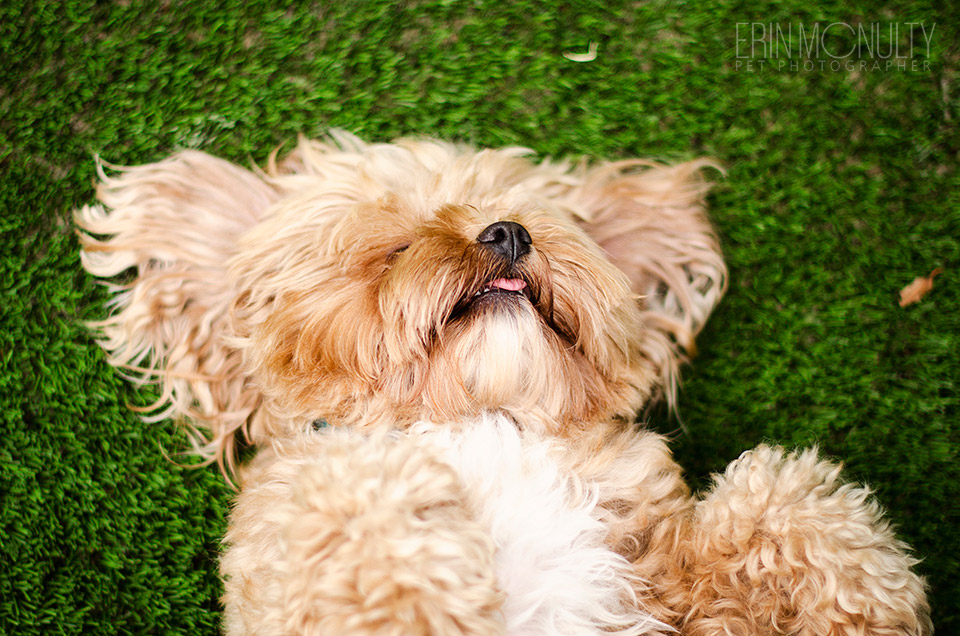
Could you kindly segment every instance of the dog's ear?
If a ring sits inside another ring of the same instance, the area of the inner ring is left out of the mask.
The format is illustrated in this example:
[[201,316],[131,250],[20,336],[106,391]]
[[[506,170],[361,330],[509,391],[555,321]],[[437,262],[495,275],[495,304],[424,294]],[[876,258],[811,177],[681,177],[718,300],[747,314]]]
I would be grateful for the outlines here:
[[673,166],[665,166],[640,160],[629,160],[599,165],[587,170],[579,195],[586,216],[581,225],[607,254],[610,260],[626,274],[644,312],[648,330],[643,353],[659,370],[662,394],[671,406],[675,404],[679,367],[684,358],[695,353],[695,338],[726,289],[727,271],[716,235],[706,215],[703,201],[710,185],[701,175],[704,168],[717,168],[708,160],[693,161]]
[[227,281],[227,263],[235,251],[238,237],[257,222],[262,212],[277,196],[272,187],[254,173],[203,153],[187,150],[153,165],[112,169],[109,176],[98,161],[100,205],[83,207],[74,214],[80,231],[82,264],[90,273],[102,277],[128,276],[110,284],[112,316],[94,325],[111,362],[135,382],[160,384],[161,397],[145,410],[150,421],[173,417],[186,422],[197,451],[223,468],[232,467],[236,432],[245,426],[258,405],[260,395],[241,373],[239,353],[229,345],[230,327],[229,307],[235,296]]

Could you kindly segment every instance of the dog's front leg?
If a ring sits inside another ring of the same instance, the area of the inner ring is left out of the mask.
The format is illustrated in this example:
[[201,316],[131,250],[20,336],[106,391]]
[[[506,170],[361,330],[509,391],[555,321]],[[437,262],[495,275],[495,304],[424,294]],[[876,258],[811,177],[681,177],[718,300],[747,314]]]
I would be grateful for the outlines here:
[[243,473],[242,489],[231,516],[221,570],[225,578],[225,630],[226,634],[447,635],[495,635],[503,632],[502,596],[496,589],[493,542],[464,506],[464,494],[458,476],[431,447],[407,437],[367,437],[342,431],[334,431],[277,443],[262,452]]
[[841,482],[839,466],[818,459],[814,450],[786,455],[782,449],[760,446],[731,464],[695,509],[684,548],[688,567],[683,585],[690,595],[682,632],[690,636],[784,634],[807,636],[850,635],[920,635],[932,632],[923,580],[910,569],[916,562],[903,542],[899,542],[867,489]]

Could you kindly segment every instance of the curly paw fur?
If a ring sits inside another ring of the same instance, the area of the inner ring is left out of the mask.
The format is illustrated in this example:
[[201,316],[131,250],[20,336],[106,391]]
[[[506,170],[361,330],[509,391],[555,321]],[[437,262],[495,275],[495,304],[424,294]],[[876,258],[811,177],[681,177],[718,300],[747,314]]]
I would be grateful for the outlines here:
[[917,562],[906,545],[898,541],[868,489],[841,481],[840,466],[818,459],[815,449],[789,454],[780,448],[761,446],[744,454],[716,478],[712,489],[696,507],[689,551],[691,563],[688,581],[691,588],[691,606],[685,624],[686,632],[693,635],[773,633],[808,636],[917,635],[931,632],[923,582],[911,569]]
[[463,487],[454,471],[431,448],[406,439],[353,437],[336,432],[317,440],[306,437],[263,451],[242,474],[243,489],[236,502],[221,568],[225,578],[228,633],[363,634],[403,635],[408,634],[495,634],[503,632],[500,595],[494,571],[494,543],[465,507]]

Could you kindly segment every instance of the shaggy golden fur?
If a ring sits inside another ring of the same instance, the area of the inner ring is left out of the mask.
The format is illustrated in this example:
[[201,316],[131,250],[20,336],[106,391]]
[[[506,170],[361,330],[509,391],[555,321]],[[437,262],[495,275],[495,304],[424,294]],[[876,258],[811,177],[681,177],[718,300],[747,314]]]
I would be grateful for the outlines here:
[[[422,139],[370,145],[341,132],[324,141],[304,141],[283,161],[252,172],[199,152],[183,152],[159,163],[101,174],[100,205],[78,210],[86,269],[107,278],[137,268],[131,283],[115,286],[114,313],[98,326],[111,361],[138,382],[160,382],[163,391],[150,416],[188,422],[197,451],[232,473],[239,438],[260,446],[258,458],[238,471],[242,489],[230,522],[223,562],[227,633],[316,634],[669,633],[669,625],[685,634],[929,634],[925,589],[906,546],[897,541],[866,490],[841,483],[836,465],[762,446],[735,461],[702,499],[691,495],[662,438],[632,426],[637,411],[656,398],[675,399],[678,368],[725,288],[726,268],[703,207],[705,160],[670,167],[637,160],[592,165],[530,161],[524,149],[482,150]],[[469,453],[456,453],[474,434],[488,440],[489,466],[512,449],[525,469],[504,483],[484,481]],[[532,488],[571,512],[568,521],[551,528],[522,494]],[[562,573],[583,584],[580,606],[546,583]],[[552,546],[569,541],[579,549],[560,556]]]

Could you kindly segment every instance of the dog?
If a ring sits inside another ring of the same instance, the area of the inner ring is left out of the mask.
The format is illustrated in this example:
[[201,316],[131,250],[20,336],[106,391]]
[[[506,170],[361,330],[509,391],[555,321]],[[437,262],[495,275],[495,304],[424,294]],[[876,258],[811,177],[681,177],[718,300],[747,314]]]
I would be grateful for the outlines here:
[[[137,382],[159,382],[162,392],[151,417],[184,421],[194,450],[240,482],[222,557],[226,634],[803,634],[927,634],[932,631],[923,580],[912,571],[916,560],[894,534],[867,489],[842,482],[839,467],[806,452],[761,446],[735,460],[703,496],[692,495],[663,437],[635,425],[638,412],[657,399],[675,403],[678,372],[726,286],[727,268],[704,206],[706,159],[668,166],[642,160],[589,163],[534,161],[524,148],[485,150],[426,139],[372,145],[337,130],[323,141],[302,140],[288,156],[251,170],[190,150],[150,165],[99,172],[101,203],[78,210],[83,266],[96,277],[113,278],[135,267],[132,283],[114,286],[113,314],[95,326],[110,361]],[[258,456],[241,467],[236,461],[238,444],[253,444]]]

